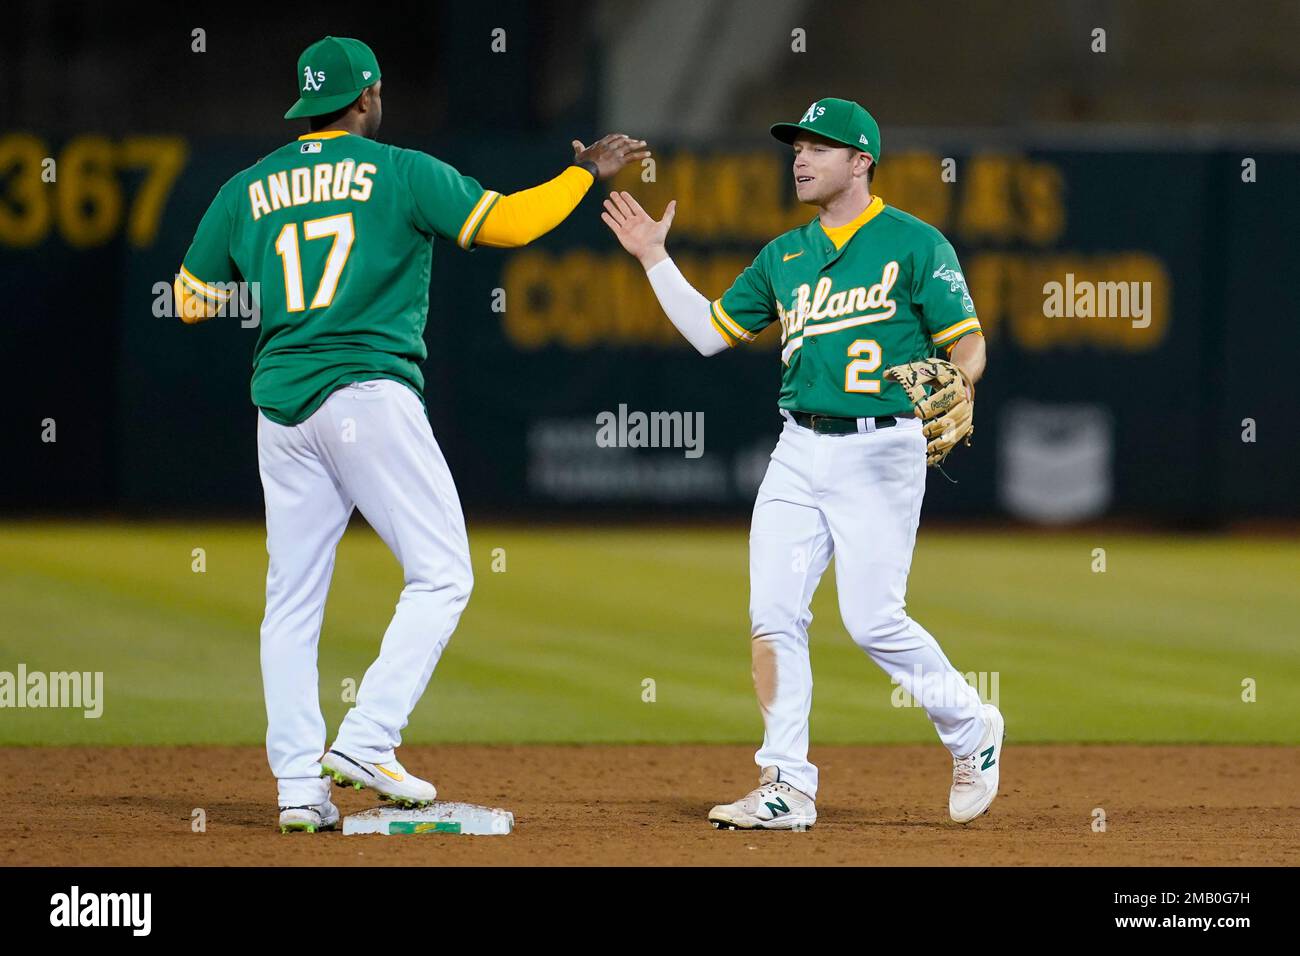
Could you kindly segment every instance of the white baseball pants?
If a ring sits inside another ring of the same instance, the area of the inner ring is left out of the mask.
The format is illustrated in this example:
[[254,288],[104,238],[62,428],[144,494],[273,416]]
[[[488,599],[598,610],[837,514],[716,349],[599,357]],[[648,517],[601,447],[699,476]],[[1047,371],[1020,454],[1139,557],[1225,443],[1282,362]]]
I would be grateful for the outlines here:
[[276,424],[259,412],[258,435],[259,464],[266,505],[268,566],[266,614],[261,627],[261,659],[268,724],[266,742],[270,767],[277,779],[280,806],[320,804],[328,795],[329,782],[320,778],[320,759],[326,747],[326,727],[319,703],[317,647],[337,546],[355,506],[380,536],[403,567],[405,584],[375,660],[360,683],[355,706],[343,721],[334,747],[371,763],[389,761],[468,600],[472,586],[470,555],[462,512],[453,480],[418,397],[400,382],[382,379],[350,384],[335,391],[308,420],[292,428]]
[[812,680],[808,642],[811,599],[833,554],[836,562],[836,579],[841,617],[853,641],[925,708],[946,748],[959,757],[975,750],[984,730],[978,694],[950,663],[932,636],[905,613],[905,594],[926,479],[925,445],[919,418],[898,419],[896,426],[848,435],[819,435],[787,419],[756,499],[750,535],[751,643],[755,687],[765,725],[764,741],[755,758],[758,767],[777,766],[784,781],[815,799],[819,773],[808,757]]

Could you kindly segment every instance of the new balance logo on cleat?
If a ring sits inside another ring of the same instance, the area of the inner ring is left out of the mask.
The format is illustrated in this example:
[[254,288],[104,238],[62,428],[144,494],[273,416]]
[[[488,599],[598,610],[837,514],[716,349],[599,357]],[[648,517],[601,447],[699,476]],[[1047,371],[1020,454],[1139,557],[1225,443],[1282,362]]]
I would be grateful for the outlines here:
[[[777,767],[766,767],[761,774],[759,787],[735,803],[716,806],[709,812],[708,821],[717,829],[770,829],[806,831],[816,823],[816,809],[812,799],[782,780]],[[764,808],[768,815],[762,816]]]
[[957,823],[968,823],[989,810],[998,793],[1000,772],[999,759],[1005,732],[1005,722],[997,707],[985,704],[982,709],[984,732],[977,750],[966,756],[954,758],[953,780],[949,803],[950,817]]
[[789,807],[783,799],[777,798],[775,803],[770,801],[764,804],[773,818],[782,813],[790,813]]

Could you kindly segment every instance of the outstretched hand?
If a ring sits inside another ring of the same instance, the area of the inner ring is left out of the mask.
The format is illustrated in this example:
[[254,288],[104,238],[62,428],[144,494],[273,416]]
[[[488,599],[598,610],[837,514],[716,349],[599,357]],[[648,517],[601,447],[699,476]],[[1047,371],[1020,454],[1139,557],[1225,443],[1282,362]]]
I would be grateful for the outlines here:
[[661,220],[655,221],[629,193],[614,191],[604,202],[605,211],[601,213],[601,218],[611,230],[625,250],[637,258],[647,270],[667,257],[665,242],[675,214],[676,200],[668,202]]
[[646,148],[646,141],[631,138],[624,134],[609,134],[590,146],[584,146],[581,141],[574,139],[571,144],[574,151],[574,163],[590,162],[597,168],[597,179],[607,179],[615,175],[626,165],[649,157],[652,153]]

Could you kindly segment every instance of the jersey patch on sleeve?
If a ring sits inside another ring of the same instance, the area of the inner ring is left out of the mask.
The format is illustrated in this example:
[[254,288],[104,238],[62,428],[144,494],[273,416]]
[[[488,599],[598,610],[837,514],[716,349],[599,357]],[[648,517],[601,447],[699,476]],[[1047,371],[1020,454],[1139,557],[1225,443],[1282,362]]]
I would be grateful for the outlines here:
[[960,290],[962,294],[962,305],[965,312],[974,312],[974,304],[969,292],[963,273],[954,268],[947,267],[945,263],[941,263],[933,273],[931,278],[948,283],[950,293],[956,293]]

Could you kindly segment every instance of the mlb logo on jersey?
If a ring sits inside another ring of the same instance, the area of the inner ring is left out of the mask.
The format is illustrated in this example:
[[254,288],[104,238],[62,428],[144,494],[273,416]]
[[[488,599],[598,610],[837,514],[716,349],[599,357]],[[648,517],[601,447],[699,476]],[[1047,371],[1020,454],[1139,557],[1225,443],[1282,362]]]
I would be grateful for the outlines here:
[[322,143],[318,140],[301,143],[300,153],[306,154],[311,153],[320,153],[322,148]]

